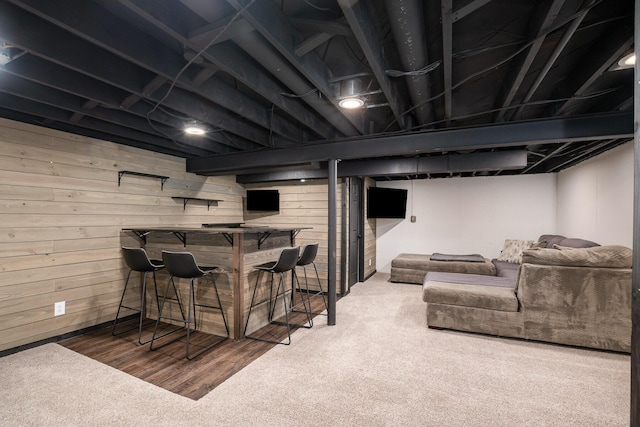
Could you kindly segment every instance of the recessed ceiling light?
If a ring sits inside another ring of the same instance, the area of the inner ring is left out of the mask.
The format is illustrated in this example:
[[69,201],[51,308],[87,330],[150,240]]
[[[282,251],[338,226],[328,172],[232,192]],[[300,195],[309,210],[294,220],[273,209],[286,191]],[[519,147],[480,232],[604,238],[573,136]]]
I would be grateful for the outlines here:
[[346,98],[342,99],[339,101],[339,105],[341,108],[348,109],[353,109],[360,108],[364,106],[364,100],[360,97],[354,97],[350,98]]
[[357,78],[352,78],[341,81],[340,88],[340,96],[338,104],[341,108],[348,109],[352,109],[363,108],[365,101],[361,94],[361,80]]
[[630,52],[632,53],[627,54],[617,61],[617,63],[612,66],[610,70],[613,71],[628,69],[632,69],[635,66],[636,56],[634,52]]
[[636,61],[636,57],[635,53],[630,53],[632,54],[627,55],[624,57],[618,62],[620,66],[634,66]]
[[194,121],[187,124],[184,129],[185,133],[192,135],[203,135],[206,133],[206,129],[200,124]]

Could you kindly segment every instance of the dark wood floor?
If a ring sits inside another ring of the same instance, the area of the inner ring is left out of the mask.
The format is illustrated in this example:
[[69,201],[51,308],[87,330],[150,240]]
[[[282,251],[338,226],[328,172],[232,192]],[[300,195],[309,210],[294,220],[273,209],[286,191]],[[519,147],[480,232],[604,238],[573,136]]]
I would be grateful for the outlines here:
[[[196,400],[202,397],[270,349],[277,345],[252,339],[233,340],[197,332],[191,335],[193,345],[205,345],[219,339],[219,344],[190,361],[185,358],[185,342],[184,338],[153,351],[149,351],[149,344],[139,345],[137,341],[137,328],[114,337],[109,327],[61,341],[60,345],[174,393]],[[253,335],[267,339],[279,341],[286,338],[286,327],[275,325],[268,325]],[[313,311],[318,312],[324,310],[323,298],[317,297],[312,299]],[[293,323],[304,323],[306,316],[301,313],[293,313],[289,320]],[[143,332],[142,340],[150,336],[155,322],[148,321]],[[326,316],[315,316],[315,322],[326,322]],[[123,322],[120,330],[126,330],[128,325]],[[198,351],[198,347],[194,346],[192,352]],[[129,323],[135,326],[136,319]],[[296,345],[294,336],[291,345]],[[179,331],[176,336],[183,335]],[[169,340],[170,336],[164,339]]]

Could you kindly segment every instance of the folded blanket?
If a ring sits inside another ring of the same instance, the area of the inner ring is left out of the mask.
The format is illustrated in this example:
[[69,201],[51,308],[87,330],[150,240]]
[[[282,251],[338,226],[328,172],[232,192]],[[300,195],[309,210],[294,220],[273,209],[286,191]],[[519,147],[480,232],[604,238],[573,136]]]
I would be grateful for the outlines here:
[[430,256],[430,261],[448,261],[469,262],[485,262],[485,258],[480,254],[458,255],[435,253]]

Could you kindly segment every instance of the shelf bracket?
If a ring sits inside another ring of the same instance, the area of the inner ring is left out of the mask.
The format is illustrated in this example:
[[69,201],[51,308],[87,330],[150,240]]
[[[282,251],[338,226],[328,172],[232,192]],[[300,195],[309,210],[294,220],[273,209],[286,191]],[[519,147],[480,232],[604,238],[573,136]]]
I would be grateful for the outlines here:
[[178,200],[182,200],[183,202],[183,210],[186,210],[186,206],[189,200],[190,201],[203,201],[207,203],[207,210],[210,210],[210,206],[212,205],[214,206],[218,206],[218,202],[221,200],[211,199],[196,198],[188,197],[183,197],[175,196],[171,199]]
[[234,242],[233,236],[232,234],[224,232],[222,234],[227,241],[228,241],[231,246],[233,246],[233,240]]
[[146,237],[146,236],[151,233],[148,231],[144,232],[133,230],[129,230],[133,233],[140,239],[142,240],[142,242],[146,245],[147,242]]
[[123,170],[125,171],[119,171],[118,174],[118,186],[122,185],[121,184],[121,180],[122,176],[127,175],[141,176],[146,177],[160,179],[161,181],[161,191],[163,190],[164,184],[169,178],[168,176],[163,176],[152,174],[137,172]]
[[267,232],[262,232],[258,234],[258,249],[260,249],[262,244],[270,237],[272,233],[269,231],[265,231]]
[[173,231],[172,233],[183,243],[184,247],[186,247],[187,243],[187,234],[188,233],[184,232]]

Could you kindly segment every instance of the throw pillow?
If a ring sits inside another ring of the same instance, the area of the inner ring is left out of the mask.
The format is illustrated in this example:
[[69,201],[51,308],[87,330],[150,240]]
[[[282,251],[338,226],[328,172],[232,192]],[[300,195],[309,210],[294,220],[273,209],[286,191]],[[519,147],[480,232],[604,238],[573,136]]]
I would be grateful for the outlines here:
[[524,240],[506,239],[504,245],[502,252],[498,259],[499,261],[503,261],[520,264],[522,261],[522,254],[524,250],[529,248],[533,245],[534,241],[532,240]]

